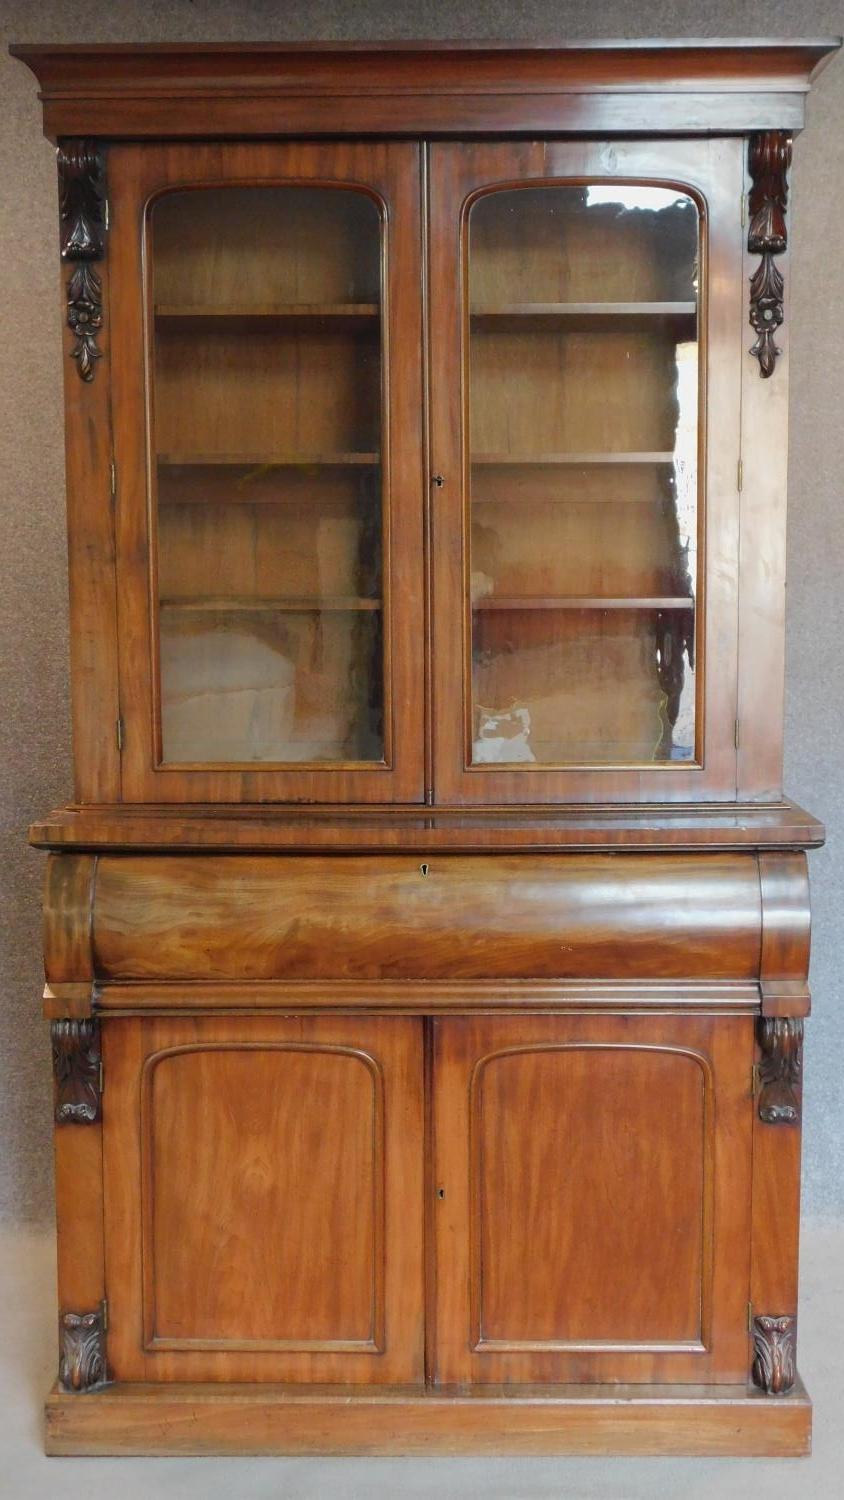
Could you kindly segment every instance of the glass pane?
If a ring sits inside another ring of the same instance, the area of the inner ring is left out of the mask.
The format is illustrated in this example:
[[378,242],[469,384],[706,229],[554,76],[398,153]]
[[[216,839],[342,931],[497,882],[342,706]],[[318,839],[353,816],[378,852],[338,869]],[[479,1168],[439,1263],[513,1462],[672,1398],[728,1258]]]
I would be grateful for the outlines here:
[[667,187],[597,184],[503,190],[480,198],[471,209],[469,224],[469,324],[472,654],[472,760],[474,764],[625,765],[695,759],[694,635],[698,572],[698,209],[689,196]]
[[377,205],[361,191],[290,186],[201,189],[169,193],[154,204],[151,221],[154,374],[153,439],[157,480],[157,575],[160,651],[160,718],[164,763],[230,763],[375,762],[384,760],[384,678],[382,641],[381,354],[381,219]]

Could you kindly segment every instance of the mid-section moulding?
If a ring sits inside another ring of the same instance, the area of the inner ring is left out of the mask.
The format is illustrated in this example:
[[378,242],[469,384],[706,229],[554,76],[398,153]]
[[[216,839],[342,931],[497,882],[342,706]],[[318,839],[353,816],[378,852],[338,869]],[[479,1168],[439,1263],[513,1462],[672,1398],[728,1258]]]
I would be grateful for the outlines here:
[[[47,978],[53,995],[90,985],[95,1009],[110,988],[149,993],[151,1003],[188,1004],[213,987],[227,1006],[268,1005],[275,985],[299,987],[307,1003],[359,1005],[379,994],[397,1007],[421,1004],[422,986],[436,987],[440,1006],[457,1002],[461,986],[485,990],[496,1003],[611,1003],[620,985],[637,1003],[744,1003],[771,995],[770,1014],[804,1013],[809,943],[806,859],[802,852],[690,854],[453,855],[305,856],[52,855],[49,865],[46,911]],[[401,987],[415,986],[412,1001]]]

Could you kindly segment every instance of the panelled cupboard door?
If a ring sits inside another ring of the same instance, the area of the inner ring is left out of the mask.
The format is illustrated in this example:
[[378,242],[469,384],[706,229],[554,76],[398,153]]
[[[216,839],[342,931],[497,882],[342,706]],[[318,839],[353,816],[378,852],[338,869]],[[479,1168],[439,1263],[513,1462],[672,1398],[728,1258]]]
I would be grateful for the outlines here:
[[124,801],[422,801],[424,789],[424,663],[420,148],[412,143],[254,143],[119,145],[110,148],[110,338],[116,477],[116,526],[123,794]]
[[424,1378],[422,1023],[400,1018],[229,1018],[114,1019],[103,1024],[104,1069],[110,1098],[104,1121],[106,1285],[109,1307],[109,1364],[113,1379],[127,1381],[415,1382]]
[[749,1366],[748,1334],[752,1017],[571,1016],[451,1019],[434,1022],[435,1231],[437,1300],[434,1363],[437,1382],[546,1382],[745,1383]]
[[432,459],[434,775],[437,800],[460,803],[720,799],[734,798],[741,358],[746,331],[742,323],[742,142],[714,140],[433,144],[430,177],[431,455]]

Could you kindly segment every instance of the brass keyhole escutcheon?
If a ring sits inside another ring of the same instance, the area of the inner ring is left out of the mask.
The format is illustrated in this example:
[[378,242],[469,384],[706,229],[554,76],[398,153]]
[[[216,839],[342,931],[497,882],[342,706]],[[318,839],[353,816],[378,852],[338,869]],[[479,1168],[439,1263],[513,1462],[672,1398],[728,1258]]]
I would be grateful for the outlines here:
[[420,873],[423,877],[428,876],[430,867],[427,862],[423,862],[420,866]]

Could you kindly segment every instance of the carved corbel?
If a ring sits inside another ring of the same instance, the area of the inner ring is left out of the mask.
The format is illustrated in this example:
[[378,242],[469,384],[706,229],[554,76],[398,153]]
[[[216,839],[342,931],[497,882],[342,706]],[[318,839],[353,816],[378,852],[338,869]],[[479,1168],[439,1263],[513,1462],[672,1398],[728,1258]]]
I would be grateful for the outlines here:
[[55,1092],[55,1119],[57,1124],[92,1124],[100,1118],[101,1110],[102,1077],[100,1031],[99,1021],[92,1019],[59,1019],[51,1022],[51,1037]]
[[783,323],[784,279],[775,259],[787,248],[786,210],[788,189],[787,176],[791,161],[792,144],[790,136],[783,132],[769,131],[751,136],[749,151],[749,168],[752,184],[749,195],[748,251],[761,256],[761,261],[750,281],[750,322],[757,336],[750,353],[758,358],[762,378],[769,378],[773,373],[780,350],[774,342],[776,330]]
[[107,1383],[106,1345],[105,1341],[106,1329],[105,1303],[98,1308],[87,1312],[64,1311],[59,1316],[59,1337],[60,1351],[58,1384],[63,1391],[80,1394]]
[[752,1374],[754,1384],[770,1395],[786,1394],[793,1387],[796,1376],[796,1317],[788,1315],[760,1315],[754,1317],[752,1328],[754,1351]]
[[105,245],[106,209],[104,160],[95,142],[89,140],[65,141],[57,150],[60,202],[60,244],[62,261],[78,263],[67,282],[67,321],[76,341],[70,355],[76,362],[80,377],[87,382],[93,380],[96,361],[102,356],[96,340],[103,324],[102,283],[92,263],[103,259]]
[[758,1068],[759,1086],[758,1107],[759,1119],[768,1124],[797,1124],[800,1120],[800,1101],[799,1092],[802,1074],[803,1020],[795,1017],[762,1017],[758,1023],[757,1032],[761,1056]]

